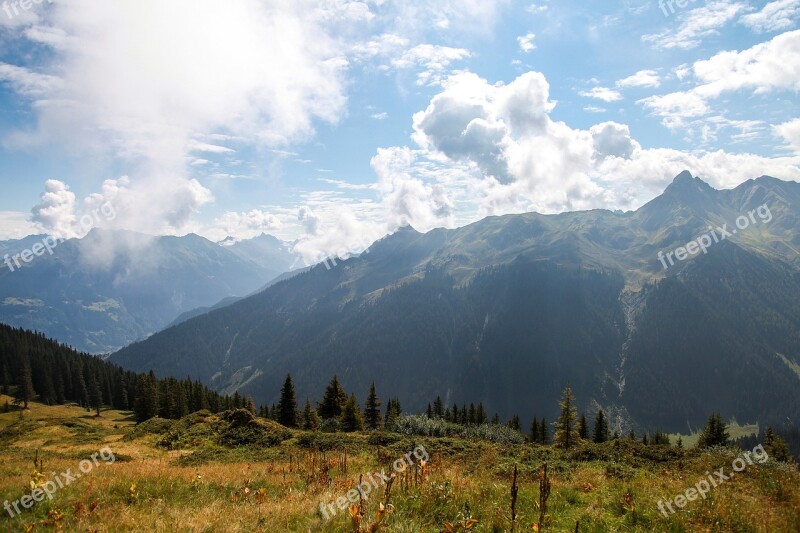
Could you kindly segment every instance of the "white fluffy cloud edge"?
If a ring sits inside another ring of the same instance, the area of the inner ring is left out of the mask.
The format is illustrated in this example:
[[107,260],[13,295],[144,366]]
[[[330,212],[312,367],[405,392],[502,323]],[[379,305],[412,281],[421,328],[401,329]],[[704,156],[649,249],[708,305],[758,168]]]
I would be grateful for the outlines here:
[[[54,3],[45,18],[20,26],[21,37],[48,49],[58,60],[58,69],[0,64],[0,79],[29,101],[39,117],[36,128],[15,133],[3,141],[7,148],[29,148],[51,142],[69,143],[90,157],[110,154],[128,163],[129,175],[106,180],[98,191],[79,201],[66,182],[48,179],[39,204],[32,209],[31,223],[41,232],[81,237],[76,221],[86,210],[110,201],[118,214],[113,221],[101,220],[100,226],[159,235],[194,232],[215,240],[252,237],[265,231],[294,242],[294,249],[306,262],[363,249],[363,245],[409,224],[419,231],[464,225],[486,216],[534,211],[545,213],[590,209],[635,209],[662,192],[674,176],[686,168],[720,189],[763,175],[800,181],[800,118],[770,126],[785,155],[773,157],[719,150],[687,152],[668,148],[643,148],[626,124],[608,121],[580,130],[552,118],[555,107],[545,75],[531,70],[506,83],[485,79],[467,70],[452,71],[450,63],[469,56],[469,51],[416,42],[402,27],[375,26],[376,16],[364,2],[263,2],[247,0],[224,6],[211,0],[160,2],[152,0],[116,5],[75,0],[67,6]],[[313,137],[316,122],[335,124],[348,110],[348,68],[368,57],[386,68],[417,69],[417,83],[437,90],[426,108],[410,117],[414,129],[409,145],[380,148],[370,161],[377,180],[368,186],[337,182],[337,190],[305,191],[296,205],[258,204],[243,212],[228,212],[207,223],[198,222],[203,209],[216,201],[214,193],[192,173],[202,154],[235,154],[234,143],[265,149],[283,149]],[[670,127],[711,117],[713,100],[725,92],[797,92],[800,78],[800,32],[791,31],[741,52],[724,52],[694,64],[688,75],[694,89],[639,100],[639,104]],[[477,20],[491,20],[499,3],[443,1],[434,8],[420,2],[416,11],[384,13],[385,21],[432,20],[445,30]],[[641,71],[618,85],[658,88],[655,71]],[[364,25],[372,34],[351,36],[346,29]],[[159,11],[158,18],[133,16],[147,8]],[[18,227],[5,229],[6,236],[19,233]],[[0,221],[20,219],[7,213]]]

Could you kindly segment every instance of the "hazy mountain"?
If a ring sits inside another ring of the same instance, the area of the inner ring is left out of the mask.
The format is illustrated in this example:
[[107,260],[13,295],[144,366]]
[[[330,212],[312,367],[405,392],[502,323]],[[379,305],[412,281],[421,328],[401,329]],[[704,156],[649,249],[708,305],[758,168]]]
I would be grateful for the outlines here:
[[[764,177],[749,181],[732,190],[719,191],[684,172],[660,196],[634,212],[587,211],[544,216],[535,213],[488,218],[462,228],[419,233],[407,227],[371,246],[370,253],[342,262],[330,270],[320,265],[240,301],[190,320],[113,354],[113,360],[130,368],[180,376],[190,373],[227,392],[238,389],[265,403],[276,401],[285,373],[292,372],[299,399],[317,398],[332,375],[337,373],[345,387],[363,398],[373,378],[383,397],[399,396],[407,409],[421,409],[438,394],[449,404],[482,400],[491,414],[555,417],[556,401],[563,387],[570,383],[587,413],[604,406],[618,425],[679,430],[700,425],[712,409],[743,422],[797,423],[800,416],[800,240],[800,184]],[[673,250],[713,230],[706,252],[680,262]],[[750,217],[747,228],[732,232],[739,216]],[[666,270],[657,254],[661,251],[675,263]],[[722,241],[723,230],[732,234]]]
[[[258,261],[247,259],[244,249],[256,256],[264,242],[272,242],[262,236],[251,243],[244,241],[232,246],[221,246],[193,234],[180,237],[151,237],[133,232],[94,230],[84,238],[68,240],[56,246],[52,255],[46,252],[18,268],[12,262],[13,272],[4,262],[0,266],[0,321],[15,326],[35,329],[81,350],[93,353],[110,352],[161,329],[182,313],[201,307],[213,305],[228,297],[249,295],[276,276],[293,258],[288,250],[270,249],[266,255],[274,264],[262,258]],[[0,242],[0,251],[11,256],[42,242],[43,236],[34,236],[18,241]]]

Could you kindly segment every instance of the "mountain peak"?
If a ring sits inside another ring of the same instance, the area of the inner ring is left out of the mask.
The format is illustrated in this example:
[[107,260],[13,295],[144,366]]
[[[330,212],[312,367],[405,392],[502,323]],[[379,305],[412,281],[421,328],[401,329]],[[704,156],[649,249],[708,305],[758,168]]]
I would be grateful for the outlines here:
[[682,197],[684,197],[688,194],[700,192],[707,192],[714,189],[704,181],[697,177],[693,177],[690,171],[686,170],[676,176],[670,185],[665,190],[664,195],[677,194]]

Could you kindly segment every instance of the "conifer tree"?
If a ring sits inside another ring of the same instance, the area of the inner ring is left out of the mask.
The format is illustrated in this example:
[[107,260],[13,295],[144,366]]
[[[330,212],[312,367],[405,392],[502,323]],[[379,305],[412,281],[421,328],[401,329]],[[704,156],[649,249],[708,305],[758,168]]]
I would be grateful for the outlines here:
[[579,435],[581,439],[588,439],[588,428],[586,419],[585,415],[581,415],[581,417],[579,425]]
[[290,374],[287,374],[284,384],[281,390],[281,394],[277,409],[278,422],[286,427],[294,428],[298,426],[297,415],[297,405],[294,388]]
[[150,419],[158,415],[159,403],[159,388],[155,375],[152,371],[148,374],[140,375],[137,384],[137,392],[134,404],[134,412],[139,423]]
[[578,428],[577,410],[575,406],[575,397],[570,387],[567,387],[562,394],[562,398],[560,402],[560,415],[556,426],[556,430],[554,440],[555,445],[564,449],[568,449],[577,444],[579,439]]
[[537,419],[538,418],[534,417],[531,424],[530,429],[530,441],[537,444],[540,440],[541,435],[540,434],[539,424]]
[[700,436],[697,445],[700,448],[705,448],[713,446],[722,446],[727,445],[730,438],[727,429],[727,427],[719,413],[712,413],[709,417],[707,423]]
[[772,427],[767,427],[765,431],[765,435],[763,440],[764,448],[768,456],[777,461],[788,462],[790,458],[790,455],[787,443],[784,439],[775,433]]
[[10,395],[11,379],[9,371],[7,366],[4,361],[2,368],[2,388],[0,392],[7,395]]
[[437,395],[436,399],[433,405],[433,416],[436,418],[444,418],[444,407],[441,398]]
[[29,357],[24,357],[17,385],[17,389],[15,393],[15,404],[22,404],[22,409],[28,409],[29,402],[35,397],[35,393],[32,380],[32,373]]
[[307,399],[305,405],[303,416],[303,428],[307,430],[314,431],[319,430],[320,424],[320,420],[316,410],[312,408],[311,403],[309,399]]
[[493,417],[491,421],[491,424],[494,425],[499,425],[500,423],[500,418],[498,413],[496,412]]
[[603,410],[600,410],[597,415],[595,422],[593,436],[593,442],[597,443],[601,443],[606,442],[609,438],[609,428],[608,423]]
[[432,407],[430,403],[427,404],[426,414],[427,418],[432,419],[434,416]]
[[539,439],[538,443],[545,445],[549,444],[550,439],[548,426],[544,417],[543,417],[540,423],[539,429],[540,431]]
[[645,445],[649,445],[649,441],[648,436],[646,432],[644,432],[643,435],[641,442]]
[[344,406],[348,399],[347,395],[339,382],[338,378],[335,374],[326,389],[322,400],[318,406],[318,413],[321,419],[325,420],[338,418],[341,416]]
[[481,401],[479,403],[476,410],[476,424],[483,424],[487,422],[487,417],[485,409]]
[[513,415],[507,424],[509,428],[514,429],[512,430],[520,431],[520,423],[519,416],[517,415]]
[[364,414],[365,422],[367,429],[374,430],[380,426],[381,418],[381,411],[380,409],[381,403],[378,397],[374,381],[373,381],[368,395]]
[[90,407],[94,408],[96,412],[96,416],[100,417],[100,412],[102,405],[103,398],[99,382],[96,375],[94,373],[90,373],[90,383],[89,387],[90,393]]
[[361,431],[364,427],[364,422],[358,403],[356,396],[353,394],[348,399],[344,407],[341,418],[342,429],[346,432]]
[[402,409],[398,398],[389,400],[387,407],[385,419],[385,425],[390,428],[394,422],[402,413]]
[[245,403],[245,409],[255,415],[256,413],[256,408],[254,400],[249,394],[246,398]]

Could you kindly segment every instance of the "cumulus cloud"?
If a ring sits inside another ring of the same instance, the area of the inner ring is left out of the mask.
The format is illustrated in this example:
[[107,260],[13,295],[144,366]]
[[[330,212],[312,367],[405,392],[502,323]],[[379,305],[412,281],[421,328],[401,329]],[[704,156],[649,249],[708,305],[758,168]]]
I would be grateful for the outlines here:
[[0,81],[8,82],[18,94],[33,101],[39,124],[33,131],[16,132],[5,140],[7,147],[51,142],[66,145],[96,156],[109,154],[124,161],[131,171],[125,190],[132,213],[140,214],[135,228],[165,228],[169,233],[182,230],[199,207],[213,200],[213,194],[191,175],[192,152],[230,154],[233,150],[218,142],[205,142],[210,134],[233,136],[261,147],[280,147],[312,136],[316,121],[337,122],[346,104],[343,73],[347,63],[329,29],[353,20],[364,20],[366,5],[358,6],[353,2],[265,2],[246,0],[227,6],[212,0],[178,0],[165,4],[156,0],[96,3],[90,0],[76,0],[67,4],[55,3],[48,8],[37,25],[16,36],[51,47],[53,60],[33,67],[0,63]]
[[800,156],[800,117],[781,124],[773,126],[773,131],[780,137]]
[[761,33],[781,31],[795,27],[800,19],[800,0],[778,0],[768,3],[759,11],[742,16],[738,21],[756,32]]
[[251,238],[266,232],[268,233],[281,228],[282,224],[279,218],[274,215],[258,209],[254,209],[248,212],[228,212],[214,220],[214,227],[224,230],[226,236],[231,236],[237,238]]
[[76,202],[76,197],[66,184],[58,180],[50,179],[45,182],[45,192],[40,195],[40,202],[32,210],[32,221],[37,224],[47,233],[58,237],[71,238],[76,236],[75,230],[76,218],[75,212]]
[[735,154],[722,151],[689,153],[670,149],[644,149],[634,138],[628,125],[612,122],[598,124],[586,130],[575,129],[550,117],[555,104],[549,98],[549,86],[544,75],[529,71],[508,84],[490,82],[472,73],[460,73],[445,81],[441,92],[434,96],[425,110],[414,115],[414,139],[419,148],[396,147],[379,150],[373,161],[387,216],[423,227],[471,222],[487,215],[533,211],[549,213],[580,209],[603,208],[635,209],[661,192],[680,171],[687,169],[718,187],[732,187],[749,178],[767,173],[786,179],[800,180],[799,157],[770,158],[747,153]]

